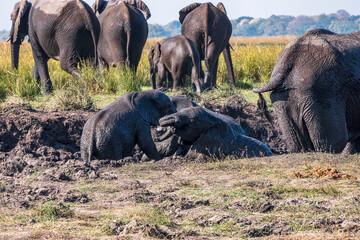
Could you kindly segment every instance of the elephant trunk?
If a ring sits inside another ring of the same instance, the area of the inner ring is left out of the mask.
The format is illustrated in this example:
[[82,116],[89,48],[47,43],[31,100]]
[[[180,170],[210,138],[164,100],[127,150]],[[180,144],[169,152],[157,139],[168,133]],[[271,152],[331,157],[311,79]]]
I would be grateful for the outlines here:
[[233,66],[230,51],[230,44],[228,43],[225,48],[223,52],[224,57],[228,72],[229,82],[230,85],[234,87],[235,85],[235,80]]
[[155,79],[156,75],[154,70],[152,69],[150,69],[150,77],[153,90],[154,89],[156,89],[156,80]]
[[20,42],[18,41],[17,41],[13,43],[12,41],[11,46],[11,57],[12,69],[18,69],[19,59]]

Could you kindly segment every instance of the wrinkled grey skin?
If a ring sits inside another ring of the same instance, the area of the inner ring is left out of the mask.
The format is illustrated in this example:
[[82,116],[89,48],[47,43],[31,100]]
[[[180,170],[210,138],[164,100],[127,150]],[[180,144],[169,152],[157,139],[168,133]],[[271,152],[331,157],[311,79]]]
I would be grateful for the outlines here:
[[[150,50],[148,57],[150,69],[150,77],[153,89],[157,87],[162,87],[167,78],[170,74],[173,81],[173,89],[179,86],[184,86],[185,75],[191,76],[192,82],[194,87],[199,94],[202,91],[200,75],[201,63],[199,54],[195,45],[191,40],[182,35],[178,35],[173,37],[167,38],[156,44]],[[156,73],[157,75],[156,83],[155,81]]]
[[92,59],[96,64],[97,54],[96,48],[100,33],[100,25],[95,15],[90,8],[85,2],[76,0],[59,1],[55,0],[35,0],[29,1],[23,0],[15,4],[13,12],[11,14],[12,26],[10,36],[8,40],[11,41],[12,67],[16,69],[18,68],[20,44],[28,34],[35,62],[33,77],[39,81],[41,79],[43,87],[43,93],[47,94],[51,93],[53,89],[49,74],[47,62],[51,58],[60,61],[60,67],[67,72],[78,78],[80,77],[77,67],[81,59]]
[[101,25],[101,32],[98,47],[99,60],[101,68],[111,66],[117,67],[120,65],[124,65],[136,71],[141,57],[142,51],[148,35],[148,25],[146,20],[151,16],[150,12],[145,3],[140,0],[113,0],[106,2],[97,0],[93,7],[93,9],[98,16],[99,21]]
[[[180,138],[173,133],[174,128],[168,127],[164,128],[159,126],[156,131],[152,131],[152,135],[155,142],[156,147],[162,158],[165,157],[172,156],[173,154],[180,155],[185,155],[188,150],[190,146],[183,144]],[[171,100],[177,111],[179,111],[185,108],[194,107],[200,107],[198,104],[192,101],[185,96],[168,96]],[[219,118],[226,122],[232,129],[242,135],[245,135],[245,132],[241,126],[241,125],[236,122],[231,117],[216,113],[210,110],[204,108],[202,109],[215,117]]]
[[183,109],[176,113],[163,117],[159,121],[161,127],[171,127],[175,128],[174,133],[182,139],[187,145],[191,145],[190,148],[185,157],[194,159],[212,156],[218,157],[218,158],[227,156],[242,157],[267,156],[271,156],[272,154],[271,150],[264,144],[257,140],[240,134],[232,129],[226,122],[205,110],[201,107],[192,107]]
[[118,160],[131,155],[136,143],[149,159],[159,160],[160,156],[151,137],[150,125],[159,125],[159,119],[164,116],[176,112],[175,108],[169,98],[159,90],[146,90],[148,91],[126,93],[121,96],[114,102],[91,117],[86,123],[83,129],[81,140],[81,153],[82,159],[88,163],[94,158],[99,159],[107,159]]
[[199,52],[201,60],[205,60],[205,70],[204,89],[216,86],[216,80],[219,56],[222,51],[223,53],[228,72],[229,80],[230,85],[235,86],[235,81],[233,67],[230,52],[230,47],[229,40],[232,33],[232,25],[226,14],[225,6],[220,2],[219,2],[216,7],[210,3],[203,3],[205,4],[197,3],[191,4],[179,11],[179,20],[182,24],[181,31],[182,34],[194,42]]
[[259,93],[271,91],[270,97],[274,107],[275,107],[279,125],[290,152],[312,151],[331,152],[339,153],[343,150],[346,144],[355,141],[360,136],[360,32],[348,34],[335,34],[327,30],[318,29],[310,31],[289,43],[280,55],[274,68],[269,83],[265,86],[253,91]]

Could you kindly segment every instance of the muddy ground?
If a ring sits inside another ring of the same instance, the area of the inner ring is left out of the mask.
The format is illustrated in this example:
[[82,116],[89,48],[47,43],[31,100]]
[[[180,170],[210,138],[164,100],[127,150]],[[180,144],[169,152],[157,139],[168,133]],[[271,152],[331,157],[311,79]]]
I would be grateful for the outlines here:
[[[350,237],[360,236],[360,196],[358,176],[359,157],[355,155],[347,157],[336,155],[306,154],[288,155],[276,126],[272,126],[257,110],[255,106],[247,104],[239,97],[231,97],[226,104],[202,103],[207,108],[231,116],[242,125],[248,135],[268,144],[273,151],[280,155],[266,158],[213,160],[209,163],[192,163],[185,159],[165,159],[158,162],[138,162],[133,157],[119,161],[93,161],[90,167],[85,167],[79,153],[80,138],[83,125],[94,112],[84,111],[57,111],[35,110],[25,106],[14,105],[6,107],[0,113],[0,239],[124,239],[128,237],[138,239],[157,238],[176,239],[207,239],[230,238],[283,237],[287,239]],[[323,178],[311,174],[304,177],[296,177],[295,171],[310,170],[316,167],[322,167],[344,171],[353,178],[336,179],[327,177]]]

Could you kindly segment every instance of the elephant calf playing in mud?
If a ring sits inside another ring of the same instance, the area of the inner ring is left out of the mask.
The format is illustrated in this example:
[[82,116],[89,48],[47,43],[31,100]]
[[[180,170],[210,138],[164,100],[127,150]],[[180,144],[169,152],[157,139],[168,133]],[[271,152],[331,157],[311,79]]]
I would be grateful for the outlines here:
[[223,157],[226,156],[243,157],[266,156],[271,156],[272,152],[266,145],[259,141],[243,135],[232,129],[232,127],[223,120],[211,114],[203,108],[198,106],[183,109],[171,115],[161,118],[159,122],[161,127],[172,127],[176,130],[173,132],[183,140],[186,143],[191,146],[185,157],[193,159],[200,158],[207,156]]
[[[148,57],[150,68],[150,76],[153,88],[162,87],[167,78],[173,80],[173,89],[184,84],[185,75],[191,75],[192,83],[197,92],[201,93],[202,89],[200,76],[201,66],[200,57],[197,49],[194,43],[189,39],[182,35],[178,35],[173,37],[162,40],[160,43],[156,43],[150,50]],[[157,78],[155,84],[155,76],[157,72]]]
[[148,90],[141,92],[132,92],[126,93],[121,96],[114,102],[91,117],[86,123],[84,127],[81,139],[81,157],[88,165],[92,158],[101,159],[107,159],[118,160],[131,155],[136,144],[138,144],[139,148],[146,154],[149,159],[160,160],[160,156],[157,151],[151,136],[150,125],[159,125],[159,119],[167,115],[175,112],[175,108],[169,98],[159,90]]

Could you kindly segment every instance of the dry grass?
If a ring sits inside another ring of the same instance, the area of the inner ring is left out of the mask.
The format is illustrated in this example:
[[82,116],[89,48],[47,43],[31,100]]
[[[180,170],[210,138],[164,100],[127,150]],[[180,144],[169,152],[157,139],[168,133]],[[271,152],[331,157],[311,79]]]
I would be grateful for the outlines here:
[[[78,239],[99,238],[114,239],[127,231],[126,237],[145,238],[160,238],[164,230],[168,236],[197,237],[206,237],[211,239],[224,238],[249,238],[282,235],[287,239],[314,239],[326,236],[332,238],[359,237],[360,224],[358,223],[360,208],[359,181],[347,179],[342,180],[309,178],[304,179],[291,176],[291,172],[321,167],[337,168],[343,172],[357,177],[360,173],[359,166],[360,159],[358,155],[345,157],[340,155],[310,153],[258,158],[219,161],[208,163],[191,163],[176,167],[147,163],[126,165],[120,168],[107,168],[100,171],[102,178],[95,180],[78,180],[62,184],[61,191],[79,190],[92,201],[84,203],[39,202],[28,210],[0,206],[0,237],[13,239],[17,236],[30,236],[34,238],[63,239],[74,238]],[[42,178],[34,176],[27,184],[32,187],[42,184]],[[136,227],[129,228],[130,222],[136,220]],[[114,176],[107,180],[106,176]],[[45,170],[39,170],[40,175]]]

